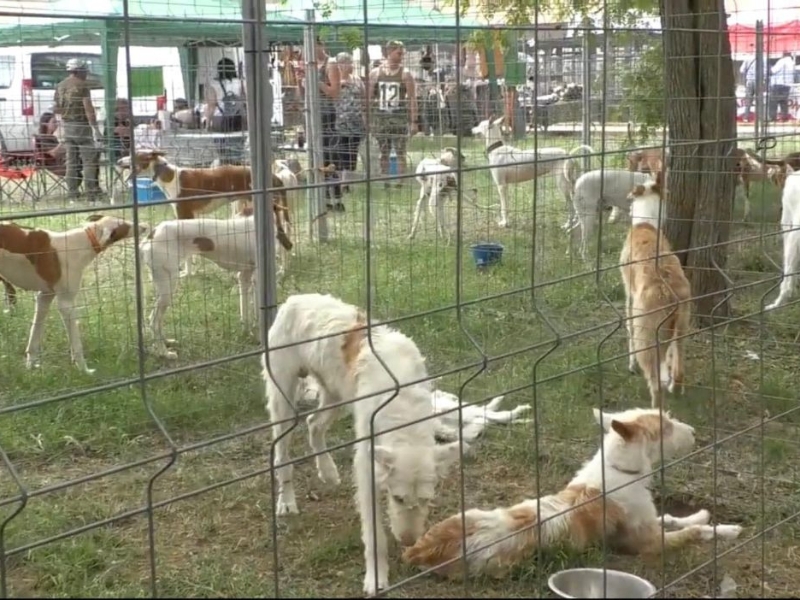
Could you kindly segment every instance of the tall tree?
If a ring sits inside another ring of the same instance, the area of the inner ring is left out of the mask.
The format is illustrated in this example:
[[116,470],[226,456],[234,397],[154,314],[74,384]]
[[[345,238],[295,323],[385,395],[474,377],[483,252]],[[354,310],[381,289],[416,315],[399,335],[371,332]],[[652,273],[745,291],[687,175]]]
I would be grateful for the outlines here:
[[578,15],[591,16],[606,15],[606,21],[628,24],[644,14],[661,14],[664,53],[663,70],[654,70],[652,76],[663,77],[670,150],[667,186],[669,190],[667,236],[680,255],[696,296],[695,311],[701,323],[728,317],[730,308],[725,295],[727,284],[723,273],[735,187],[732,151],[736,145],[734,75],[723,0],[460,0],[459,5],[464,12],[475,6],[487,17],[503,11],[508,25],[533,24],[537,10],[562,18]]

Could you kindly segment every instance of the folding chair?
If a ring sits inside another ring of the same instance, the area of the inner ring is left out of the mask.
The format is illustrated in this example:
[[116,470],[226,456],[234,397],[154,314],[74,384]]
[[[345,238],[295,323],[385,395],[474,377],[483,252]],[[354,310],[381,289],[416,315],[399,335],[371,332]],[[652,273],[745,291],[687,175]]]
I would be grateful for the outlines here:
[[39,197],[48,197],[57,191],[61,195],[67,195],[68,189],[66,182],[66,156],[52,153],[60,143],[54,134],[38,134],[33,136],[34,140],[35,163],[39,177],[39,188],[38,193]]
[[7,152],[0,154],[0,205],[5,201],[9,203],[22,203],[29,197],[34,204],[38,199],[35,186],[35,177],[37,172],[35,151],[23,151],[19,152]]

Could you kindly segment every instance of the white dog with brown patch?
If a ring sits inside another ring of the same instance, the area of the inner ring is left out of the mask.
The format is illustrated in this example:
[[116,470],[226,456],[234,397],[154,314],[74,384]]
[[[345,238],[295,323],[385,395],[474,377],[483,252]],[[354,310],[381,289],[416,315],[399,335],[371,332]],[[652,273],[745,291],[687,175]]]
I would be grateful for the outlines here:
[[[664,218],[662,197],[663,191],[663,171],[659,171],[655,180],[635,187],[629,195],[631,220],[631,227],[620,256],[620,269],[626,297],[626,321],[629,345],[629,369],[634,373],[637,361],[647,381],[653,408],[662,406],[665,388],[673,393],[675,386],[683,384],[683,365],[682,348],[684,336],[689,332],[691,315],[691,286],[684,273],[679,258],[672,252],[669,242],[660,230],[660,224]],[[660,347],[663,342],[668,346],[664,350]]]
[[407,239],[414,239],[421,218],[426,197],[428,201],[428,209],[435,222],[437,236],[441,234],[444,239],[449,237],[445,222],[444,205],[444,199],[457,190],[456,170],[460,165],[464,164],[465,158],[455,147],[445,147],[438,158],[425,157],[417,164],[415,178],[420,185],[420,194],[416,206],[411,229]]
[[556,147],[540,147],[535,150],[523,150],[504,143],[500,127],[504,117],[494,120],[490,118],[479,123],[472,129],[473,135],[484,135],[491,174],[499,194],[501,214],[498,225],[505,228],[508,224],[507,205],[507,190],[509,185],[527,182],[547,174],[555,174],[557,186],[565,199],[568,218],[562,228],[569,229],[574,220],[574,211],[572,203],[572,190],[578,175],[577,156],[581,154],[593,154],[593,148],[582,144],[569,152],[564,148]]
[[605,431],[602,446],[578,472],[562,491],[552,495],[524,501],[511,507],[489,510],[471,509],[462,515],[454,515],[434,526],[412,547],[405,550],[403,559],[407,562],[451,578],[463,575],[462,544],[465,535],[468,575],[485,574],[501,578],[513,567],[532,557],[537,549],[564,543],[581,550],[605,538],[611,546],[632,554],[654,555],[695,542],[737,538],[743,529],[738,525],[709,525],[710,513],[704,509],[683,518],[665,514],[659,517],[648,485],[654,464],[668,460],[691,451],[695,444],[694,428],[656,409],[632,409],[617,414],[594,410],[595,418]]
[[291,435],[296,423],[301,379],[311,375],[320,383],[320,405],[307,418],[310,448],[315,454],[319,480],[331,486],[340,482],[337,466],[326,449],[325,433],[332,422],[341,414],[340,403],[345,402],[353,414],[357,442],[353,467],[366,566],[364,591],[370,595],[388,586],[389,567],[387,539],[379,514],[373,528],[373,507],[378,510],[381,495],[386,494],[391,530],[397,540],[406,545],[412,545],[424,531],[429,508],[436,495],[436,483],[459,457],[459,444],[436,445],[435,437],[436,423],[424,359],[415,343],[403,334],[386,326],[372,326],[370,344],[367,340],[366,318],[360,309],[329,295],[305,294],[290,296],[279,309],[269,332],[268,348],[275,348],[262,361],[268,405],[275,443],[274,466],[279,484],[277,503],[277,514],[298,513],[293,482],[293,469],[288,452]]
[[[15,286],[36,293],[36,306],[26,351],[26,367],[39,366],[39,353],[45,321],[52,303],[55,299],[67,332],[72,360],[79,368],[88,373],[94,373],[87,366],[80,337],[75,299],[81,288],[83,273],[99,254],[116,242],[133,237],[135,229],[133,224],[120,218],[98,214],[88,217],[87,222],[78,227],[63,232],[26,228],[13,223],[0,223],[0,278],[4,283],[9,304],[13,304],[16,297]],[[147,232],[147,226],[139,225],[139,231],[142,236]]]
[[[236,272],[239,289],[239,309],[241,322],[247,328],[252,327],[255,321],[249,309],[251,302],[255,303],[253,292],[253,277],[256,267],[256,238],[254,218],[251,209],[247,209],[245,214],[228,219],[177,219],[160,222],[140,245],[141,260],[149,268],[155,290],[155,304],[149,316],[149,325],[152,333],[156,355],[171,359],[177,358],[177,353],[167,347],[174,345],[176,340],[167,340],[163,333],[163,321],[180,280],[180,264],[196,255],[206,258],[225,270]],[[286,265],[288,252],[292,246],[287,237],[279,232],[276,236],[276,256],[278,260],[278,277],[282,276]]]

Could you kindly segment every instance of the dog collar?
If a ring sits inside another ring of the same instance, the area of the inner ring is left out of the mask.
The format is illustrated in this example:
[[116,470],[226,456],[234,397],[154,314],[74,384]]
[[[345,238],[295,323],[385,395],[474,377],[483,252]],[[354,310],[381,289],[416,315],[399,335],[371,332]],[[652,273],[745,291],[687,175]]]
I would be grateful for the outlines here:
[[99,241],[93,228],[86,228],[85,232],[93,248],[98,255],[103,249]]
[[497,148],[499,148],[504,145],[504,143],[501,139],[500,141],[495,142],[486,148],[486,153],[487,155]]
[[642,470],[636,471],[621,468],[615,465],[611,465],[611,467],[615,470],[624,474],[631,475],[642,475]]

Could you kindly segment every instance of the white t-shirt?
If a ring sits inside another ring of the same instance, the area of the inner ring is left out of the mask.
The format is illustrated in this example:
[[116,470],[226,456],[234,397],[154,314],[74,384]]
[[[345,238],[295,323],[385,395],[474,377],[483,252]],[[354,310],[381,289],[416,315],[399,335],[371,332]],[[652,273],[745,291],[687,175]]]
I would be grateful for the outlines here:
[[772,75],[770,82],[773,85],[779,85],[790,86],[794,84],[794,77],[795,63],[793,57],[783,57],[773,66],[771,71]]
[[[212,114],[215,116],[222,116],[222,111],[220,107],[225,94],[225,91],[244,97],[245,93],[244,89],[245,87],[243,80],[236,78],[235,79],[225,80],[222,85],[218,80],[214,79],[209,82],[209,84],[214,90],[216,94],[216,101],[217,103]],[[224,83],[224,92],[222,86]]]

